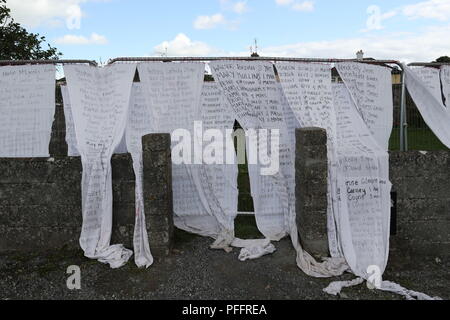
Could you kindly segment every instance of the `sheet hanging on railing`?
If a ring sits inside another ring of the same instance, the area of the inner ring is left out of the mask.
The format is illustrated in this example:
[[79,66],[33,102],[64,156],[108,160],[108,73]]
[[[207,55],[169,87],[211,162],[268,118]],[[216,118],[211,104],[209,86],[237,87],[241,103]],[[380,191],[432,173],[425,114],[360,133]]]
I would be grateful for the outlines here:
[[450,114],[440,98],[439,100],[434,93],[430,90],[428,85],[418,77],[414,71],[405,65],[403,67],[405,74],[405,80],[407,89],[426,123],[433,132],[440,140],[445,145],[450,148]]
[[[238,120],[244,128],[248,130],[247,142],[251,188],[255,207],[255,214],[259,230],[270,240],[278,240],[289,233],[293,244],[298,253],[297,260],[300,267],[308,274],[315,276],[341,275],[348,267],[342,259],[342,265],[325,263],[320,265],[307,253],[302,249],[299,242],[295,216],[295,162],[294,129],[299,125],[292,113],[284,95],[282,88],[276,77],[273,64],[266,62],[215,62],[210,64],[215,79],[219,82],[232,107],[237,115]],[[274,172],[268,171],[263,173],[262,169],[269,163],[264,155],[270,155],[272,165],[278,161],[280,170]],[[278,130],[279,135],[271,135],[269,140],[264,130]],[[249,130],[259,130],[263,134],[252,135]],[[266,253],[270,253],[270,248],[264,248],[263,244],[259,244],[259,249],[263,248]],[[247,250],[242,250],[242,260],[248,255]],[[259,250],[251,250],[248,252],[259,252]]]
[[282,160],[293,164],[293,159],[289,147],[290,142],[284,118],[281,87],[276,80],[273,65],[269,62],[252,62],[236,61],[230,62],[216,61],[209,63],[214,77],[221,87],[223,92],[242,127],[247,131],[247,152],[251,191],[254,203],[255,215],[258,228],[265,237],[271,240],[278,241],[289,233],[289,203],[287,186],[280,169]]
[[81,156],[83,168],[82,183],[82,200],[83,222],[80,240],[80,245],[87,257],[108,264],[113,268],[118,268],[126,264],[132,254],[131,250],[126,249],[123,245],[111,245],[113,196],[112,191],[112,173],[111,158],[115,149],[119,144],[124,134],[127,121],[132,84],[136,66],[128,64],[118,64],[104,68],[76,65],[68,65],[63,69],[66,76],[79,152]]
[[[329,163],[331,209],[332,217],[329,221],[330,237],[334,238],[345,259],[333,258],[320,263],[311,258],[302,260],[298,259],[300,268],[310,275],[318,277],[337,275],[341,274],[348,269],[360,277],[354,281],[334,282],[324,291],[331,294],[337,294],[345,287],[361,284],[365,280],[371,281],[381,290],[393,292],[403,295],[407,298],[432,299],[426,295],[408,290],[388,281],[382,281],[381,277],[386,267],[389,249],[390,217],[390,191],[388,154],[380,147],[362,118],[353,98],[344,84],[337,84],[332,87],[329,67],[317,64],[281,63],[277,67],[284,90],[294,112],[303,126],[317,126],[327,129],[329,136],[328,144],[335,150],[329,150],[330,164]],[[299,257],[308,257],[307,253],[303,253],[297,248]],[[373,272],[377,273],[380,277],[372,279]],[[329,246],[333,246],[332,240]]]
[[387,264],[389,252],[390,218],[391,201],[390,197],[391,185],[389,181],[389,154],[382,149],[372,135],[368,127],[358,112],[355,104],[345,85],[335,84],[333,88],[334,103],[337,116],[337,142],[336,147],[338,163],[337,168],[337,193],[333,195],[333,201],[338,202],[338,211],[335,215],[336,223],[342,251],[347,262],[355,275],[367,279],[369,267],[374,266],[383,274]]
[[157,132],[155,131],[152,112],[146,102],[142,85],[139,83],[134,83],[132,87],[128,119],[125,137],[126,137],[126,146],[132,156],[135,175],[135,226],[133,240],[134,246],[135,262],[138,267],[149,267],[154,262],[149,245],[145,214],[143,176],[143,154],[142,137],[148,134]]
[[[68,91],[67,86],[63,85],[65,86],[61,86],[61,90],[63,101],[65,119],[66,131],[66,142],[68,146],[68,157],[79,157],[80,154],[77,148],[77,142],[73,120],[72,108],[71,106],[70,99]],[[117,154],[124,154],[128,153],[127,146],[126,147],[125,135],[121,141],[119,145],[116,149],[114,153]]]
[[210,209],[222,227],[222,231],[213,247],[222,248],[229,246],[234,239],[234,221],[237,215],[238,205],[238,191],[237,186],[238,172],[238,168],[233,138],[233,129],[235,121],[234,113],[231,109],[220,88],[216,82],[205,82],[203,86],[200,110],[203,130],[201,135],[196,135],[197,143],[205,144],[203,149],[204,153],[203,161],[204,165],[200,169],[200,181],[209,205]]
[[358,285],[367,280],[374,288],[404,296],[407,300],[440,300],[440,297],[431,297],[425,294],[407,289],[395,283],[383,280],[382,276],[386,268],[389,254],[390,220],[390,191],[392,186],[389,180],[389,155],[378,144],[358,112],[354,101],[347,88],[341,84],[335,84],[333,88],[335,105],[337,113],[337,146],[339,163],[338,168],[338,188],[337,201],[339,205],[339,210],[337,222],[341,244],[344,255],[352,270],[360,278],[350,281],[339,281],[331,283],[324,291],[337,296],[343,288]]
[[446,65],[441,67],[440,73],[442,85],[442,92],[444,99],[444,104],[449,112],[450,112],[450,65]]
[[433,95],[438,101],[442,101],[441,78],[440,74],[440,70],[436,68],[426,67],[421,67],[419,68],[414,68],[412,69],[419,79],[423,82]]
[[75,157],[80,156],[77,147],[77,141],[76,137],[74,124],[73,120],[72,109],[69,97],[67,86],[61,86],[61,91],[63,102],[66,130],[66,137],[65,139],[68,146],[68,157]]
[[[195,152],[194,137],[194,122],[201,121],[200,107],[205,68],[204,63],[164,63],[156,62],[138,64],[138,70],[148,104],[151,109],[157,132],[162,133],[170,133],[172,137],[172,160],[176,162],[172,166],[173,181],[174,221],[177,227],[186,231],[217,239],[222,230],[217,219],[210,208],[208,200],[204,194],[200,176],[202,164],[202,153]],[[178,163],[176,159],[183,160],[183,163]],[[181,154],[185,159],[180,159]]]
[[333,98],[331,84],[331,66],[326,64],[294,63],[277,63],[276,65],[283,90],[290,108],[297,119],[301,127],[319,127],[327,130],[329,167],[328,184],[328,235],[331,253],[334,258],[321,263],[316,261],[298,245],[294,243],[297,250],[297,261],[300,268],[309,275],[317,277],[328,277],[340,275],[349,268],[342,257],[336,231],[334,212],[337,204],[332,201],[332,195],[336,193],[336,126],[336,114],[333,103]]
[[[370,204],[365,207],[365,198],[358,199],[359,209],[342,201],[348,197],[348,190],[344,187],[350,175],[347,169],[354,168],[361,168],[368,162],[364,157],[365,152],[379,152],[379,148],[369,132],[366,125],[359,116],[355,105],[350,103],[350,96],[343,85],[338,92],[332,90],[331,79],[331,66],[322,64],[292,63],[279,63],[277,66],[284,91],[294,113],[300,122],[302,127],[320,127],[326,129],[328,134],[329,176],[329,228],[330,249],[334,257],[339,257],[343,254],[355,274],[364,276],[368,266],[377,262],[383,270],[387,256],[383,252],[383,256],[369,261],[363,256],[368,252],[375,257],[373,252],[377,252],[379,244],[383,238],[380,234],[368,234],[368,239],[364,239],[361,230],[372,228],[372,223],[378,211],[383,209],[384,218],[389,221],[390,200],[385,198],[383,204],[388,205],[387,210],[378,203]],[[354,213],[360,211],[366,214],[365,219],[356,221]],[[373,175],[379,179],[377,170],[375,174],[367,172],[366,181],[373,181]],[[375,241],[376,243],[369,245],[364,249],[360,249],[361,243],[365,243]],[[373,140],[360,142],[362,136],[368,136]],[[354,167],[345,163],[351,160],[355,162]],[[342,260],[338,259],[335,265],[341,265]],[[362,176],[362,172],[356,172],[354,176]],[[349,157],[356,154],[355,158]],[[348,182],[354,184],[359,182]],[[381,153],[387,156],[386,152]]]
[[51,136],[52,125],[54,120],[55,108],[55,78],[56,70],[54,66],[44,65],[28,66],[12,66],[0,67],[0,157],[13,158],[49,157],[49,147]]
[[336,68],[350,92],[356,103],[357,107],[375,139],[382,148],[387,151],[389,147],[389,142],[393,127],[393,110],[392,79],[391,70],[387,67],[354,62],[336,63]]

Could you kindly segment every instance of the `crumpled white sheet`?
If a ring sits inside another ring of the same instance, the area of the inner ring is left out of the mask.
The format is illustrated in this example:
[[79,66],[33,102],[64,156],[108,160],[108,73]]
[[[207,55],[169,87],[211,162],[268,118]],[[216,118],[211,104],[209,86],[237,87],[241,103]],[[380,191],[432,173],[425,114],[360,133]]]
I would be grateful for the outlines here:
[[253,241],[246,242],[239,240],[232,244],[237,247],[242,247],[241,251],[239,255],[239,260],[242,261],[252,260],[260,258],[266,255],[273,254],[276,250],[275,246],[271,242],[267,239],[262,241],[257,241],[253,240]]
[[[425,300],[429,301],[434,300],[443,300],[439,297],[432,297],[425,294],[407,289],[395,283],[388,281],[383,281],[380,287],[377,288],[372,286],[374,288],[382,291],[394,293],[403,296],[407,300]],[[366,282],[364,278],[358,278],[348,281],[339,281],[333,282],[326,288],[323,291],[328,294],[336,296],[340,294],[344,288],[347,288],[360,285]]]

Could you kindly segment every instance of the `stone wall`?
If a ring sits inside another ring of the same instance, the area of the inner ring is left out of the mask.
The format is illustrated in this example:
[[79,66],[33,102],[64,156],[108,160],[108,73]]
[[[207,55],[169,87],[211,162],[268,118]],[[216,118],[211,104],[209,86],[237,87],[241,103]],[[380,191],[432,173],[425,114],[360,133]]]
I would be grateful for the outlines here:
[[[63,247],[78,248],[78,240],[80,235],[82,219],[81,208],[81,176],[82,168],[80,158],[57,157],[59,158],[21,159],[0,159],[0,251],[26,250],[37,251]],[[151,249],[156,256],[168,253],[172,244],[173,234],[171,180],[170,137],[164,134],[157,134],[144,137],[144,196],[146,200],[146,215]],[[112,243],[122,243],[131,249],[135,219],[135,178],[130,155],[115,155],[112,160],[113,172],[114,223]],[[153,186],[156,176],[160,191]],[[165,190],[164,195],[160,190]],[[150,151],[155,154],[149,155]]]
[[396,235],[391,238],[391,247],[393,251],[400,253],[407,251],[422,255],[445,256],[450,255],[450,152],[445,151],[419,152],[412,151],[408,152],[390,152],[390,174],[393,190],[397,196],[397,228]]
[[[393,196],[397,198],[396,219],[394,225],[396,229],[391,237],[391,254],[404,254],[439,257],[447,257],[450,252],[450,152],[445,151],[421,152],[392,152],[390,156],[390,175],[393,186]],[[327,163],[326,158],[326,134],[323,130],[315,128],[297,129],[296,180],[297,222],[301,240],[304,246],[311,254],[324,256],[328,247],[327,232],[326,203],[327,203],[326,188]]]

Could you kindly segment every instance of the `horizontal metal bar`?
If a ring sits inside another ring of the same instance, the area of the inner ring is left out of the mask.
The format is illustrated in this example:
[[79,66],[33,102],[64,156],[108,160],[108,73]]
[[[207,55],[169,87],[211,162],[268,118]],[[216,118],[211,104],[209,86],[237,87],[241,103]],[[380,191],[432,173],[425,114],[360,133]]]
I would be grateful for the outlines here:
[[255,215],[255,213],[253,212],[238,212],[238,215],[244,215],[248,216],[251,215]]
[[401,66],[400,62],[393,60],[375,60],[353,59],[332,59],[310,58],[297,58],[275,57],[122,57],[109,60],[108,64],[113,64],[117,62],[170,62],[193,61],[199,61],[203,62],[223,60],[224,61],[258,61],[289,62],[307,62],[328,63],[351,62],[356,62],[372,64],[394,64]]
[[434,62],[430,63],[422,62],[416,62],[408,64],[408,66],[434,66],[439,67],[445,65],[450,65],[450,63],[444,63]]
[[52,65],[61,64],[88,64],[92,66],[97,66],[97,63],[95,61],[87,60],[75,60],[71,59],[73,60],[0,60],[0,66],[25,65],[45,65],[54,64]]

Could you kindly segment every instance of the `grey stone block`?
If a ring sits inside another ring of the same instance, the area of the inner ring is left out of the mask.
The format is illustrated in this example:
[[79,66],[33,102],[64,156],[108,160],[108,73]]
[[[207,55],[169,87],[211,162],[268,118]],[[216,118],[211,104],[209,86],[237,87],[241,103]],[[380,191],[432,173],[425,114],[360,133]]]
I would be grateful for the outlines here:
[[311,254],[324,257],[329,255],[327,229],[327,208],[328,204],[327,191],[328,168],[327,147],[327,136],[325,130],[318,128],[305,128],[296,130],[296,203],[297,223],[300,239],[304,248]]
[[143,155],[144,167],[144,200],[146,216],[147,228],[149,232],[150,245],[153,255],[157,258],[168,254],[173,244],[174,233],[173,210],[172,181],[171,143],[170,134],[152,134],[143,137],[142,141],[144,153]]

